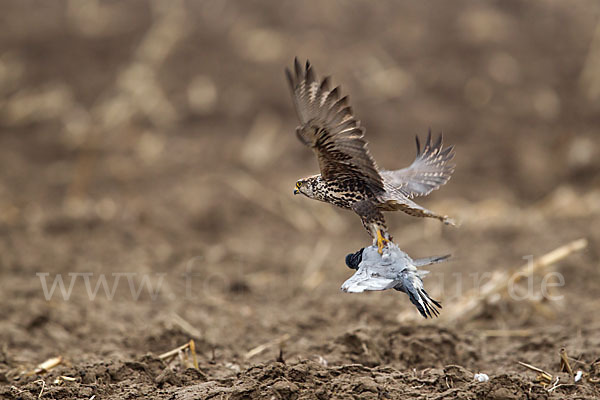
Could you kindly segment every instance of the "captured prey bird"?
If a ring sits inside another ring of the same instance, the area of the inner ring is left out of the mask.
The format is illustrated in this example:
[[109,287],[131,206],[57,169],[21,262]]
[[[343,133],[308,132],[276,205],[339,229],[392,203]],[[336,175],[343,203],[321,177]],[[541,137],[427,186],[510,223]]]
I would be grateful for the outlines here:
[[403,211],[412,216],[436,218],[447,224],[454,224],[451,219],[420,206],[411,199],[418,196],[424,196],[448,182],[455,167],[448,162],[454,157],[453,146],[443,148],[442,135],[433,143],[430,132],[422,149],[417,136],[417,157],[409,167],[396,170],[380,170],[368,150],[363,128],[355,117],[346,95],[342,98],[339,86],[330,90],[329,77],[319,81],[311,64],[307,61],[304,67],[295,59],[293,72],[286,68],[286,74],[291,88],[293,101],[300,123],[295,132],[299,140],[314,151],[317,157],[321,173],[296,181],[295,193],[351,210],[358,214],[381,254],[384,248],[392,239],[386,227],[383,211]]
[[445,261],[450,255],[417,259],[413,259],[391,242],[382,258],[378,253],[377,247],[373,246],[361,249],[355,253],[346,255],[346,266],[357,271],[340,287],[344,292],[357,293],[365,291],[372,291],[394,289],[406,293],[423,317],[428,318],[438,317],[441,306],[439,302],[431,298],[425,290],[422,279],[429,271],[420,270],[416,268]]

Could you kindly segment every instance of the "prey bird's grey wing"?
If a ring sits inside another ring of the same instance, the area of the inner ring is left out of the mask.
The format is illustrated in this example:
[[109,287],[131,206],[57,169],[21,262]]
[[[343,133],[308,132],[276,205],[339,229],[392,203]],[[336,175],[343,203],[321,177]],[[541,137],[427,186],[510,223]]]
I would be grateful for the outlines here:
[[291,88],[293,100],[300,123],[296,133],[301,142],[313,149],[317,156],[322,178],[329,181],[346,182],[348,187],[363,185],[367,187],[375,194],[383,193],[384,189],[383,181],[375,162],[368,150],[363,128],[355,117],[351,108],[348,103],[348,96],[340,97],[340,87],[330,89],[328,77],[319,82],[311,64],[307,61],[304,69],[295,58],[293,72],[286,68],[286,74]]
[[448,254],[447,255],[422,258],[416,259],[413,260],[413,264],[417,267],[420,267],[429,265],[442,262],[447,260],[452,255]]
[[443,149],[443,138],[441,133],[435,144],[431,141],[431,132],[430,130],[425,145],[422,150],[418,136],[416,137],[417,153],[416,158],[410,166],[406,168],[397,170],[381,170],[380,173],[383,179],[386,190],[397,191],[409,198],[427,195],[432,191],[437,189],[448,181],[454,171],[455,166],[449,163],[454,156],[453,145]]

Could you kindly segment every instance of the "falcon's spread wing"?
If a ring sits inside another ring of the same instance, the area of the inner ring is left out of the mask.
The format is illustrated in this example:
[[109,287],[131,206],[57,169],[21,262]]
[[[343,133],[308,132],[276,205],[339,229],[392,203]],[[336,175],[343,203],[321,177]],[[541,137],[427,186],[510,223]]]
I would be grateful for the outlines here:
[[418,135],[416,138],[417,150],[417,157],[409,167],[393,171],[382,170],[380,172],[385,184],[386,190],[400,191],[404,196],[410,198],[427,195],[432,191],[437,189],[449,180],[454,170],[454,165],[448,163],[454,157],[453,146],[443,149],[442,142],[442,136],[441,134],[434,145],[431,141],[431,132],[429,132],[425,146],[421,151]]
[[322,179],[333,181],[344,182],[349,189],[353,188],[359,185],[365,185],[375,194],[384,192],[383,182],[376,165],[367,148],[367,143],[364,137],[364,130],[354,116],[347,97],[339,98],[339,87],[330,90],[328,77],[318,82],[313,68],[307,60],[304,70],[295,58],[294,73],[286,68],[286,74],[291,87],[295,108],[301,123],[296,132],[299,140],[314,150],[318,158]]

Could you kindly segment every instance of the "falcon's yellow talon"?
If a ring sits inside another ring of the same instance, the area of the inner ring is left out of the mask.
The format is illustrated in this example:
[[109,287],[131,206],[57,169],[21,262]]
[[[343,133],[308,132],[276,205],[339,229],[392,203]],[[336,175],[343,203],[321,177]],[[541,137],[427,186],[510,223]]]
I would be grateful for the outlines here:
[[390,241],[384,237],[383,236],[381,233],[381,230],[378,229],[377,232],[377,240],[378,252],[381,256],[383,253],[383,249]]

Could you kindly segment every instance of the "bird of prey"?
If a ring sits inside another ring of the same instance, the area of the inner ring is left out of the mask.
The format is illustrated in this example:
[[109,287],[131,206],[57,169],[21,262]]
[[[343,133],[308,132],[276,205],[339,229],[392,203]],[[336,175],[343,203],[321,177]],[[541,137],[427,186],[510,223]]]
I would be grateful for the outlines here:
[[431,298],[424,288],[422,278],[429,273],[418,268],[447,260],[451,255],[413,259],[392,243],[383,258],[377,254],[377,248],[373,246],[361,249],[355,253],[347,254],[346,263],[349,268],[356,270],[353,276],[344,282],[341,289],[346,292],[356,293],[367,291],[393,289],[406,293],[423,317],[427,318],[438,317],[441,303]]
[[453,146],[442,148],[442,135],[433,143],[430,132],[422,149],[417,135],[416,141],[417,145],[417,156],[413,163],[406,168],[395,170],[380,170],[368,150],[363,128],[355,117],[346,96],[341,97],[339,86],[330,90],[329,77],[319,81],[309,60],[303,68],[296,57],[293,72],[286,68],[286,74],[291,88],[293,101],[300,123],[295,132],[299,140],[314,151],[317,157],[321,173],[297,181],[294,194],[302,194],[310,198],[333,204],[339,207],[352,210],[358,214],[381,254],[384,248],[392,239],[386,227],[383,211],[403,211],[412,216],[436,218],[447,224],[453,224],[451,219],[420,206],[411,199],[418,196],[424,196],[447,182],[454,170],[454,165],[448,163],[454,157]]

